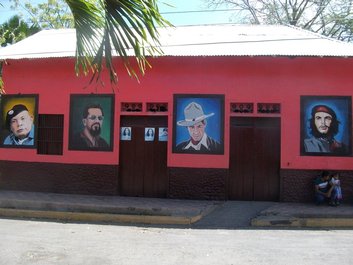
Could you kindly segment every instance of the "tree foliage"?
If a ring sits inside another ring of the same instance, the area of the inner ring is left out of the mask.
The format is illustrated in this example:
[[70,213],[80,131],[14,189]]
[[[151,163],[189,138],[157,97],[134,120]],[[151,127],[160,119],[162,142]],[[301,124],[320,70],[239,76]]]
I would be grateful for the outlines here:
[[353,0],[203,0],[211,7],[218,7],[224,5],[235,10],[237,18],[241,18],[242,22],[256,24],[273,24],[292,25],[331,37],[339,40],[348,41],[353,41]]
[[36,4],[32,4],[30,1],[10,0],[13,9],[19,10],[20,8],[27,13],[23,15],[28,18],[27,23],[35,25],[43,29],[68,28],[73,28],[74,24],[73,16],[68,6],[64,0],[48,0],[44,2]]
[[33,25],[31,26],[22,20],[19,16],[15,15],[16,16],[11,17],[8,21],[0,25],[0,45],[3,47],[17,42],[39,31],[40,30],[38,26]]
[[[6,22],[0,25],[0,46],[3,47],[13,44],[39,31],[40,29],[34,25],[30,26],[25,22],[18,16],[13,16]],[[4,83],[2,79],[2,68],[4,63],[0,60],[0,94],[4,93]]]

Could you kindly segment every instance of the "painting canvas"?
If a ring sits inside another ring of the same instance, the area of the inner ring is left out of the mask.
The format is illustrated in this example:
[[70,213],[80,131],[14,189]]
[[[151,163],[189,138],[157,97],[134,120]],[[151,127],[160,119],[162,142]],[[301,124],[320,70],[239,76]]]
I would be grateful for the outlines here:
[[351,146],[351,97],[345,96],[301,96],[301,155],[320,156],[351,156],[352,147]]
[[70,104],[70,115],[69,138],[69,150],[101,151],[113,151],[114,105],[114,95],[109,94],[95,95],[93,94],[85,95],[74,94],[76,95],[71,95]]
[[38,95],[26,95],[2,95],[1,98],[1,137],[0,142],[2,147],[13,148],[36,148],[37,144],[38,106]]
[[206,154],[224,154],[224,95],[194,95],[186,94],[180,95],[174,95],[173,134],[173,153]]

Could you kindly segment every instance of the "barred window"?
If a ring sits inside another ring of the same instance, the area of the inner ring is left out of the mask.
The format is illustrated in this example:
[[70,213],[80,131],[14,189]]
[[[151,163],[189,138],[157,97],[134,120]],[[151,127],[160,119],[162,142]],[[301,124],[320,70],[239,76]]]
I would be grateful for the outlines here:
[[281,107],[279,103],[258,103],[257,105],[257,109],[258,113],[263,113],[276,114],[280,114],[281,112]]
[[121,105],[121,111],[124,112],[142,112],[142,103],[138,102],[123,102]]
[[64,115],[56,114],[38,114],[38,137],[37,152],[38,154],[55,155],[63,155],[63,135]]
[[168,112],[168,104],[166,103],[147,103],[147,108],[146,106],[147,112],[152,112],[156,113],[163,112]]
[[253,113],[253,103],[231,103],[231,113]]

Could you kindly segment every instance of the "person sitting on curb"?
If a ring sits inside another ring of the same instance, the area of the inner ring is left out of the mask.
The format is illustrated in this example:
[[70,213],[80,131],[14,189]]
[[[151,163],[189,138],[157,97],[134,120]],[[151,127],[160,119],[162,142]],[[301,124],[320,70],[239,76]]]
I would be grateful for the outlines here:
[[327,171],[322,171],[321,175],[316,178],[314,182],[315,190],[315,201],[316,205],[319,205],[325,201],[329,200],[331,202],[332,191],[334,187],[329,185],[330,173]]
[[342,199],[342,192],[340,184],[339,173],[337,172],[333,174],[332,174],[331,178],[329,182],[329,183],[333,188],[330,204],[331,205],[337,206],[341,204],[340,203]]

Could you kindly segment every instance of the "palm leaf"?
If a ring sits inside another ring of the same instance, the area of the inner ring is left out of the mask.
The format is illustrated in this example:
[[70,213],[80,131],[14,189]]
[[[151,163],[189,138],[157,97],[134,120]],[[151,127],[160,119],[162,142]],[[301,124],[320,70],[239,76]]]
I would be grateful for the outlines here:
[[91,70],[96,73],[98,66],[93,64],[93,59],[96,55],[100,54],[100,47],[99,43],[102,39],[102,34],[101,30],[104,26],[101,16],[101,12],[95,5],[91,3],[86,1],[76,0],[66,0],[73,14],[75,22],[76,34],[76,55],[77,59],[76,64],[76,71],[77,73],[81,71],[86,74]]
[[[137,78],[137,70],[143,75],[147,66],[150,66],[146,58],[149,55],[158,54],[162,54],[158,37],[158,27],[171,26],[171,24],[163,18],[159,12],[156,0],[98,0],[94,2],[86,0],[66,0],[74,16],[77,41],[76,60],[76,69],[77,73],[81,71],[86,74],[91,70],[93,74],[92,80],[98,80],[102,71],[103,59],[105,57],[105,67],[109,70],[111,82],[117,82],[117,74],[113,62],[113,56],[115,52],[121,57],[129,75],[133,76]],[[137,62],[137,69],[135,69],[129,58],[129,50],[132,50]]]

